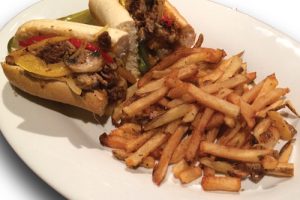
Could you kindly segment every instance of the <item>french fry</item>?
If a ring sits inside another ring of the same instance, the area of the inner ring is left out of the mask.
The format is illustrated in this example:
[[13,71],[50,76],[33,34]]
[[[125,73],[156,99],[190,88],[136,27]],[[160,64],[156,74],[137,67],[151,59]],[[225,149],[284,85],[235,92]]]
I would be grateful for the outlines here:
[[277,101],[283,96],[290,91],[289,90],[288,88],[277,88],[267,93],[256,99],[254,103],[252,105],[254,110],[257,112],[269,105]]
[[141,164],[141,167],[148,168],[146,169],[150,169],[154,168],[155,164],[155,159],[153,157],[149,156],[145,157],[147,158],[144,158]]
[[290,100],[288,100],[285,102],[287,107],[299,118],[300,116],[295,108]]
[[[277,88],[278,84],[275,74],[272,74],[256,84],[254,82],[257,72],[247,73],[247,63],[242,60],[243,52],[224,60],[226,54],[223,50],[204,48],[200,47],[203,41],[203,35],[200,35],[194,48],[182,48],[176,51],[154,67],[134,85],[130,87],[125,101],[117,106],[112,117],[113,123],[119,127],[109,134],[103,134],[100,138],[100,142],[106,146],[114,148],[113,153],[114,157],[125,162],[128,167],[133,168],[141,167],[153,168],[152,181],[158,185],[162,183],[171,164],[176,164],[173,168],[174,176],[180,180],[182,184],[189,183],[205,174],[201,183],[204,190],[213,191],[230,191],[239,192],[241,188],[241,180],[248,178],[254,182],[258,182],[266,175],[285,177],[290,177],[294,175],[294,167],[292,163],[288,163],[292,152],[296,129],[285,121],[284,116],[277,112],[281,108],[287,107],[299,118],[299,114],[289,100],[285,100],[285,95],[289,92],[289,88]],[[277,144],[282,140],[288,141],[278,154]],[[215,177],[216,173],[223,173],[228,177]]]
[[176,62],[183,57],[190,55],[194,53],[198,53],[202,51],[204,51],[200,48],[181,48],[179,49],[163,59],[163,60],[156,65],[152,67],[150,71],[143,76],[138,82],[138,88],[140,88],[148,83],[152,78],[152,71],[161,70],[163,70],[170,66]]
[[259,144],[267,148],[274,148],[278,141],[280,137],[280,133],[279,133],[278,129],[272,126],[270,126],[268,130],[259,135],[258,139]]
[[244,89],[246,85],[247,84],[241,84],[243,85],[238,85],[238,86],[234,88],[234,93],[238,95],[238,96],[242,96],[243,92],[244,94]]
[[210,168],[211,167],[204,166],[203,169],[203,176],[207,176],[205,177],[210,176],[215,176],[215,172],[216,173],[214,169]]
[[195,53],[183,58],[179,59],[177,62],[170,66],[170,68],[180,68],[189,65],[201,62],[216,63],[217,63],[221,60],[224,55],[224,51],[222,50],[216,49],[218,50],[206,48],[201,48],[201,52],[200,50],[199,53]]
[[232,93],[228,95],[227,100],[232,103],[239,106],[240,104],[241,98],[242,97],[237,94],[238,93],[233,92]]
[[205,128],[208,122],[213,115],[215,111],[209,108],[206,108],[199,122],[194,129],[190,140],[189,145],[186,151],[185,157],[187,161],[192,162],[196,157],[199,147],[200,142],[205,130]]
[[179,178],[180,173],[187,169],[189,166],[187,162],[183,159],[184,160],[182,160],[174,165],[173,170],[172,170],[175,177],[175,178]]
[[131,153],[129,153],[126,151],[122,149],[114,149],[112,152],[114,157],[118,159],[118,160],[122,160],[123,161],[131,155]]
[[154,80],[150,82],[144,86],[138,89],[136,92],[137,95],[142,95],[147,93],[152,92],[161,88],[165,86],[164,85],[166,78],[160,78],[162,79]]
[[227,88],[229,89],[237,87],[237,86],[247,82],[248,80],[249,79],[245,76],[239,74],[231,78],[224,81],[219,82],[202,87],[201,88],[203,91],[210,94],[215,93],[221,89],[222,88]]
[[128,87],[126,95],[126,100],[132,97],[133,95],[134,97],[134,95],[137,90],[137,83],[133,84],[132,86]]
[[191,95],[187,94],[183,94],[181,98],[185,103],[194,103],[195,101],[195,100]]
[[169,140],[168,140],[164,149],[162,153],[161,157],[157,166],[156,165],[153,171],[153,182],[157,184],[158,185],[160,185],[164,178],[166,174],[169,163],[174,152],[179,143],[183,136],[186,131],[187,131],[188,127],[184,126],[180,126],[173,135],[172,134]]
[[189,141],[190,143],[191,136],[186,136],[185,138],[184,136],[184,140],[183,138],[180,143],[175,150],[170,161],[170,164],[174,164],[177,163],[183,159],[184,159],[185,153],[188,147]]
[[219,128],[214,128],[209,130],[208,130],[206,134],[206,140],[204,141],[211,142],[213,143],[216,139],[219,132]]
[[189,79],[190,78],[198,72],[198,66],[194,64],[190,64],[192,65],[189,65],[179,69],[178,73],[177,78],[181,80]]
[[103,133],[99,138],[101,145],[116,149],[125,149],[126,145],[127,144],[129,140],[119,136],[112,136],[108,135],[105,133]]
[[117,69],[117,73],[123,78],[127,81],[132,84],[134,84],[137,82],[137,78],[136,80],[135,76],[132,75],[131,72],[129,72],[126,68],[122,67],[118,67]]
[[[132,153],[128,153],[127,151],[120,149],[115,149],[111,152],[113,152],[114,157],[118,159],[119,160],[123,161],[131,155],[132,155]],[[155,159],[153,157],[149,156],[144,159],[143,160],[141,164],[141,167],[147,168],[149,169],[154,167],[155,163]]]
[[150,155],[157,160],[159,160],[162,154],[164,148],[166,144],[165,142],[157,148],[153,151],[152,151]]
[[215,82],[224,74],[224,70],[222,68],[228,64],[230,62],[226,61],[222,61],[220,66],[215,69],[215,70],[208,74],[207,73],[203,74],[203,76],[199,78],[198,83],[200,85],[202,85],[208,82],[214,83]]
[[235,147],[239,148],[243,146],[246,141],[247,137],[247,133],[244,131],[240,131],[242,132],[239,132],[230,140],[226,143],[226,146]]
[[224,117],[224,122],[228,127],[233,128],[234,128],[236,123],[234,118],[227,116]]
[[292,163],[278,163],[277,167],[274,169],[270,170],[266,170],[266,174],[268,175],[280,177],[293,177],[294,175],[294,164]]
[[285,103],[284,99],[281,99],[279,100],[267,107],[260,111],[255,114],[256,117],[265,118],[267,114],[267,112],[271,111],[275,111],[280,109],[284,107],[285,107],[286,104]]
[[288,141],[281,149],[279,155],[278,161],[281,163],[288,163],[289,160],[292,152],[293,150],[293,144],[295,141],[295,139]]
[[209,176],[207,177],[203,177],[201,183],[203,190],[208,191],[222,191],[235,192],[239,192],[241,188],[241,180],[240,178],[228,177],[223,177]]
[[258,141],[259,141],[260,135],[268,130],[271,125],[272,122],[270,118],[265,118],[261,120],[255,127],[253,131],[253,134]]
[[241,74],[246,74],[247,73],[247,69],[248,67],[247,63],[243,62],[245,63],[242,63],[241,67],[243,71],[242,70]]
[[219,113],[214,113],[214,114],[211,119],[208,123],[206,129],[210,129],[219,127],[220,126],[224,123],[224,116],[223,114],[218,112]]
[[204,40],[204,37],[202,33],[199,34],[201,35],[199,35],[197,40],[194,46],[192,47],[195,48],[200,48],[201,47]]
[[[243,55],[244,55],[245,51],[241,51],[241,52],[235,55],[236,56],[240,57],[241,59]],[[245,65],[244,67],[245,63],[242,63],[242,66],[240,67],[243,67],[244,70]]]
[[262,160],[262,162],[261,162],[264,169],[268,170],[272,170],[276,168],[278,164],[278,160],[274,158],[274,157],[270,155],[266,155]]
[[201,85],[206,82],[214,82],[218,80],[224,73],[224,72],[228,67],[231,63],[232,61],[232,57],[226,60],[223,60],[221,61],[219,66],[214,70],[210,73],[199,79],[198,83],[200,84],[198,85]]
[[167,107],[167,105],[170,101],[166,98],[163,98],[159,100],[158,103],[160,105],[164,107]]
[[218,144],[224,145],[234,137],[238,132],[241,128],[241,124],[239,123],[238,122],[234,128],[230,129],[226,132],[219,138],[217,142],[218,142]]
[[164,87],[163,87],[162,88],[158,90],[153,92],[147,96],[142,98],[123,108],[123,110],[129,117],[133,117],[134,116],[138,113],[142,111],[146,108],[155,103],[159,100],[164,97],[168,90],[168,88]]
[[[256,100],[260,97],[275,89],[277,87],[278,83],[278,81],[275,75],[276,74],[273,74],[269,76],[264,80],[264,83],[258,95],[257,96]],[[252,102],[255,103],[255,102],[256,101]]]
[[242,95],[242,98],[245,102],[250,103],[251,103],[256,99],[264,84],[264,81],[266,80],[264,80],[260,82],[254,86],[249,90]]
[[[195,102],[195,100],[190,94],[186,93],[186,88],[182,87],[175,87],[171,89],[170,89],[167,95],[169,98],[174,99],[181,99],[186,103],[191,103]],[[176,85],[173,80],[169,80],[173,83],[172,84]]]
[[223,88],[219,90],[217,94],[216,92],[216,97],[223,99],[226,99],[228,95],[232,93],[234,91],[232,90],[227,88]]
[[182,122],[181,119],[177,119],[179,120],[176,120],[172,122],[169,123],[166,127],[164,131],[166,133],[171,134],[175,133],[175,132],[179,126]]
[[190,183],[195,180],[201,177],[202,175],[202,170],[199,166],[195,166],[193,167],[189,167],[183,171],[179,174],[179,177],[178,177],[182,184],[186,184]]
[[235,56],[233,56],[233,57],[230,64],[223,74],[220,79],[217,80],[217,82],[223,81],[228,79],[236,74],[237,72],[241,67],[242,63],[242,59],[237,55]]
[[157,130],[153,130],[146,132],[142,134],[137,138],[133,140],[128,141],[125,146],[125,150],[128,152],[133,152],[140,148],[143,145],[154,135]]
[[291,140],[293,138],[294,134],[289,127],[289,125],[287,123],[280,114],[275,111],[269,111],[268,114],[269,118],[274,122],[274,126],[278,129],[280,134],[280,138],[287,141],[287,140]]
[[125,123],[117,129],[113,130],[110,134],[110,136],[118,136],[122,137],[126,139],[134,139],[138,137],[140,135],[141,131],[141,126],[139,124],[133,123]]
[[178,99],[184,95],[186,91],[179,87],[175,87],[171,89],[170,89],[167,95],[168,97],[174,99]]
[[178,119],[182,117],[188,113],[192,108],[193,105],[191,104],[184,104],[177,107],[171,109],[162,115],[154,119],[150,122],[144,126],[144,130],[148,131],[149,130],[162,126],[168,123]]
[[123,109],[124,105],[124,101],[123,103],[121,103],[115,107],[113,112],[112,115],[112,122],[114,125],[118,124],[118,123],[121,119]]
[[172,88],[177,87],[178,83],[182,80],[189,79],[195,74],[198,72],[198,66],[196,65],[191,65],[184,67],[180,69],[174,69],[166,78],[165,85],[168,87]]
[[161,71],[157,70],[152,71],[152,78],[155,79],[160,79],[166,76],[172,72],[172,70],[170,69],[166,69]]
[[179,99],[174,99],[168,102],[170,103],[167,104],[167,108],[174,108],[185,103],[183,100]]
[[176,84],[180,82],[180,80],[190,79],[189,80],[193,77],[191,76],[195,75],[198,71],[198,66],[196,65],[191,65],[178,69],[177,68],[172,71],[169,75],[164,78],[166,78],[165,85],[168,87],[173,88],[171,87],[175,87],[178,85]]
[[260,162],[260,160],[263,156],[268,155],[273,153],[273,150],[271,149],[258,150],[254,149],[243,149],[231,147],[228,147],[223,145],[215,144],[204,141],[202,141],[200,145],[200,152],[201,152],[213,155],[218,157],[245,162]]
[[167,137],[167,135],[161,132],[160,132],[156,134],[150,139],[142,146],[135,152],[127,158],[125,160],[127,166],[131,168],[134,168],[138,166],[142,161],[145,157],[146,157],[154,150],[166,141]]
[[247,177],[248,175],[248,173],[244,171],[237,169],[231,164],[229,162],[223,161],[213,161],[212,159],[205,157],[204,157],[200,159],[200,163],[205,166],[210,168],[216,171],[217,172],[227,175],[232,176],[238,177],[243,179]]
[[199,107],[195,105],[192,105],[192,107],[190,111],[183,117],[182,122],[184,123],[188,123],[193,122],[199,110]]
[[247,123],[248,127],[252,129],[255,125],[256,124],[255,119],[255,112],[253,108],[249,104],[242,100],[240,102],[241,113]]
[[206,93],[199,88],[191,84],[186,84],[187,88],[187,92],[192,96],[201,104],[218,111],[228,115],[229,116],[233,117],[237,117],[240,113],[240,109],[239,107],[224,100],[216,97],[212,95]]

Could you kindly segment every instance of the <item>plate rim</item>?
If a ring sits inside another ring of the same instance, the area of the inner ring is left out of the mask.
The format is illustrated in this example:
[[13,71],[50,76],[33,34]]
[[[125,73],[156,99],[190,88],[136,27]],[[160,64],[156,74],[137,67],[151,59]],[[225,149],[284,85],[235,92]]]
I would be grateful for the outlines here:
[[[72,199],[72,195],[70,195],[67,193],[61,188],[57,185],[48,180],[48,179],[41,174],[34,170],[35,167],[30,163],[26,160],[26,158],[20,156],[18,152],[17,147],[15,147],[7,135],[9,131],[7,131],[4,125],[1,125],[5,122],[1,118],[0,123],[0,131],[2,134],[5,140],[11,147],[16,154],[28,168],[50,187],[54,189],[56,191],[61,195],[69,199]],[[259,23],[261,25],[266,26],[273,32],[274,32],[276,36],[282,36],[286,38],[291,42],[300,48],[300,41],[297,40],[286,33],[263,21],[244,12],[225,5],[221,3],[213,1],[214,0],[202,0],[200,1],[205,1],[215,5],[221,7],[228,9],[232,12],[235,12],[248,18],[255,21],[255,23]],[[44,4],[44,2],[53,2],[50,0],[41,0],[39,1],[34,3],[21,10],[15,15],[8,20],[2,27],[0,30],[0,37],[8,27],[11,26],[12,21],[16,20],[18,18],[25,12],[40,4]]]

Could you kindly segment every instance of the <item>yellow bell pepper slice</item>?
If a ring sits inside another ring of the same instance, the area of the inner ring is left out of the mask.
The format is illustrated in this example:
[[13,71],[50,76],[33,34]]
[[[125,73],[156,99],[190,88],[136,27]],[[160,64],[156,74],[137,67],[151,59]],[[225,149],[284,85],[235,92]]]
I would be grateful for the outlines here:
[[126,4],[126,0],[119,0],[119,2],[124,8]]
[[29,53],[15,58],[15,63],[26,71],[31,72],[31,73],[46,77],[62,77],[71,74],[71,72],[63,62],[52,64],[48,64],[48,65],[41,59]]

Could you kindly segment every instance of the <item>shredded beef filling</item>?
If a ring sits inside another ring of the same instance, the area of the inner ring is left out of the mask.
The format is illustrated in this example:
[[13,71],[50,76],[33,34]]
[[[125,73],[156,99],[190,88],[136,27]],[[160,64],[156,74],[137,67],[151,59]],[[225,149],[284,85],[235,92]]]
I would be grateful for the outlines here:
[[126,96],[126,88],[123,86],[118,86],[118,85],[120,78],[116,71],[114,67],[109,65],[105,65],[100,72],[93,73],[87,74],[78,74],[75,78],[76,83],[81,89],[86,90],[92,90],[98,88],[104,89],[106,90],[108,94],[109,100],[111,103],[115,102],[119,100],[124,100]]
[[126,97],[126,89],[125,89],[122,87],[115,87],[111,89],[109,89],[107,90],[109,98],[110,101],[115,102],[119,100],[124,100]]
[[37,53],[37,56],[42,59],[48,64],[58,63],[59,62],[63,62],[66,56],[68,56],[74,52],[75,50],[74,46],[70,44],[70,43],[66,41],[62,41],[54,44],[51,44],[47,45]]
[[166,55],[171,53],[178,45],[179,37],[179,29],[176,23],[169,24],[162,20],[163,10],[165,0],[143,0],[139,1],[133,0],[126,0],[126,7],[134,19],[136,23],[138,30],[138,37],[139,41],[146,45],[147,49],[150,53],[149,57],[150,59],[149,61],[151,65],[153,65]]
[[110,51],[112,45],[111,38],[108,32],[106,31],[104,32],[98,36],[98,43],[101,50],[106,52]]

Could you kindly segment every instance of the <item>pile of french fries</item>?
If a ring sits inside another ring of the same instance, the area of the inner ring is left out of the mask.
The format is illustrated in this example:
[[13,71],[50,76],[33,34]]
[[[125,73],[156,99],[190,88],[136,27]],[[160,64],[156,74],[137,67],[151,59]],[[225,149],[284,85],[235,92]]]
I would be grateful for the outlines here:
[[[300,117],[290,101],[285,99],[285,95],[289,92],[289,88],[280,88],[274,73],[255,84],[256,72],[247,72],[247,65],[242,59],[243,52],[228,58],[223,50],[198,47],[179,49],[155,66],[133,86],[129,88],[126,100],[115,109],[112,119],[117,128],[109,134],[103,133],[100,137],[101,144],[111,148],[114,156],[125,163],[130,168],[144,167],[153,169],[152,179],[155,184],[160,185],[165,177],[169,166],[173,167],[174,177],[180,180],[183,185],[202,177],[201,184],[204,191],[226,191],[237,192],[241,190],[241,181],[248,178],[256,183],[266,175],[281,177],[292,177],[294,173],[294,166],[289,160],[293,148],[294,138],[296,131],[294,127],[290,125],[278,111],[286,106],[296,117]],[[282,148],[278,148],[278,142],[285,143]]]

